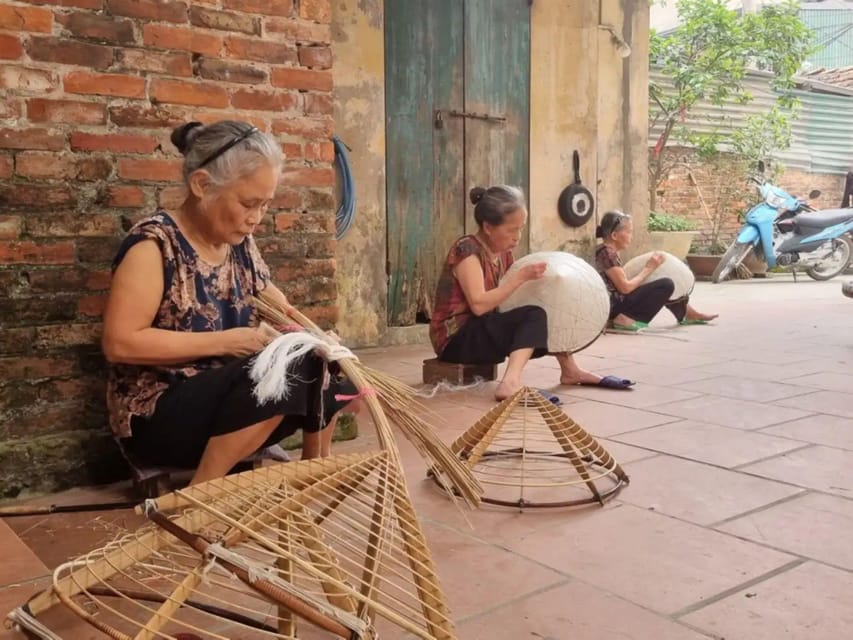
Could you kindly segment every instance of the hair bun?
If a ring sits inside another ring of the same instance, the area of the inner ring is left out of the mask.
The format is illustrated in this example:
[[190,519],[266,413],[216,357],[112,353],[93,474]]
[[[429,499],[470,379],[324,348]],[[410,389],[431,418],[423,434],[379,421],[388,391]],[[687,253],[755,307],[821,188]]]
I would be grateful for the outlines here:
[[469,196],[471,203],[476,205],[482,198],[485,193],[486,193],[486,189],[481,187],[474,187],[469,191]]
[[171,141],[182,155],[186,155],[191,148],[194,141],[201,131],[204,125],[201,122],[193,121],[184,124],[174,129],[170,137]]
[[600,224],[596,226],[595,231],[595,237],[598,238],[604,238],[604,235],[603,230],[601,225]]

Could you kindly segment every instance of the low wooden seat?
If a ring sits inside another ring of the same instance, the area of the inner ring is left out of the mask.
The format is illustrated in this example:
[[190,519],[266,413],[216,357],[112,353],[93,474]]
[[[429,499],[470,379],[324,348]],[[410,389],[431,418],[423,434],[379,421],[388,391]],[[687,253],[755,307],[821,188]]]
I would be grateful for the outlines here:
[[[118,437],[116,441],[123,456],[130,467],[134,490],[139,498],[156,498],[172,490],[170,476],[174,474],[185,473],[191,470],[182,468],[151,465],[139,459],[124,448]],[[286,462],[290,460],[286,451],[280,445],[273,445],[256,451],[238,464],[240,468],[259,468],[266,461]]]
[[445,362],[435,358],[423,360],[422,376],[424,384],[434,384],[444,381],[456,385],[469,384],[474,382],[478,379],[493,380],[497,379],[497,365],[488,364],[474,365],[467,365]]

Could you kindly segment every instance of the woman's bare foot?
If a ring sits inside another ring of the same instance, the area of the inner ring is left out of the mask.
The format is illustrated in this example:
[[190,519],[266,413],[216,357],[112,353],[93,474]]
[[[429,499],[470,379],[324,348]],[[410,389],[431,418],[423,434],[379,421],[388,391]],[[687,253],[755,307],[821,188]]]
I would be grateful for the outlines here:
[[521,389],[521,385],[520,382],[513,382],[505,380],[502,380],[499,384],[495,391],[495,400],[502,401],[511,396]]
[[716,319],[720,314],[710,314],[702,313],[689,306],[688,307],[685,315],[685,319],[689,320],[710,321]]
[[612,325],[628,326],[632,325],[636,322],[635,319],[620,313],[611,320]]
[[595,374],[584,370],[579,370],[570,376],[561,376],[560,380],[560,384],[569,386],[583,384],[598,384],[602,377]]

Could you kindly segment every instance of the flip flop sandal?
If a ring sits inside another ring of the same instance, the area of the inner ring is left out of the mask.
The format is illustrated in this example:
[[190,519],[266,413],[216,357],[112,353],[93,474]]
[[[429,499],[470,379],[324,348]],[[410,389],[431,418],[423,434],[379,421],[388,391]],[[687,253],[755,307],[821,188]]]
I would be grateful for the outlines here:
[[684,319],[680,321],[679,320],[679,324],[683,326],[694,325],[706,325],[710,323],[710,320],[694,319]]
[[611,389],[624,390],[628,390],[636,383],[629,379],[620,378],[612,375],[608,375],[601,378],[601,380],[597,383],[582,383],[582,386],[596,386]]
[[648,327],[648,324],[642,322],[636,321],[632,323],[627,325],[619,324],[615,324],[611,325],[610,329],[611,331],[627,333],[635,333],[640,331]]
[[547,400],[556,406],[562,406],[563,402],[558,396],[545,390],[537,389],[538,393],[540,393]]

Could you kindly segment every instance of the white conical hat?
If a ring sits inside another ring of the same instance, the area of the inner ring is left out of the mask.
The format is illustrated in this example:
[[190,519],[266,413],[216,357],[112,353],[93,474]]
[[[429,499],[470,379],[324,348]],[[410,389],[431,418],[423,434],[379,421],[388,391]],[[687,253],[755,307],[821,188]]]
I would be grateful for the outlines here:
[[625,275],[630,279],[637,275],[645,265],[648,259],[655,253],[662,253],[665,257],[664,262],[643,281],[650,282],[669,277],[673,282],[675,287],[671,300],[676,300],[690,294],[695,284],[695,276],[687,265],[677,257],[667,252],[648,252],[629,260],[624,266]]

